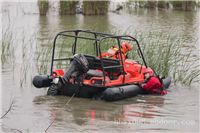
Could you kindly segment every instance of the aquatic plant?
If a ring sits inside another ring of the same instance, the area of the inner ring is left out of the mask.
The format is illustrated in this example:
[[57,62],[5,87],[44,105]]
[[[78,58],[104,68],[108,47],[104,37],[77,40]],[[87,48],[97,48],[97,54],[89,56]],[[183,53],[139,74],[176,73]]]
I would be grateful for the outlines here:
[[[45,46],[41,46],[40,48],[41,49],[37,51],[37,54],[36,52],[34,56],[35,60],[35,66],[38,74],[48,74],[48,76],[50,72],[50,68],[51,58],[53,45],[43,45]],[[48,42],[50,42],[50,40],[52,44],[52,41],[49,38]]]
[[198,6],[197,2],[193,1],[144,1],[128,0],[130,1],[126,2],[126,6],[136,5],[139,4],[139,7],[154,8],[162,9],[163,8],[169,8],[169,4],[170,2],[173,6],[173,9],[177,10],[177,9],[179,10],[190,11],[195,7],[193,6]]
[[168,1],[173,5],[173,9],[175,9],[187,11],[191,11],[193,8],[197,3],[194,1]]
[[183,2],[184,1],[170,1],[171,5],[172,4],[174,8],[182,8]]
[[60,14],[64,14],[71,15],[76,13],[76,5],[78,4],[79,0],[75,1],[60,1],[60,9],[59,7],[60,11],[59,10]]
[[47,12],[49,8],[49,1],[47,0],[41,0],[43,1],[39,0],[38,0],[38,4],[37,2],[39,9],[40,16],[41,15],[46,15]]
[[[13,34],[9,33],[9,31],[6,31],[2,36],[2,38],[1,45],[2,43],[1,47],[0,51],[1,49],[1,58],[2,64],[6,63],[7,61],[12,59],[13,61],[12,57],[13,59],[13,54],[12,54],[14,50],[12,43],[13,38]],[[3,64],[2,66],[4,66]]]
[[183,10],[186,11],[191,11],[194,6],[196,2],[194,1],[183,1]]
[[[192,54],[193,49],[192,48],[184,50],[185,49],[183,45],[187,42],[184,38],[165,34],[164,32],[153,29],[147,33],[144,34],[142,31],[135,31],[134,34],[127,29],[124,34],[133,36],[139,41],[142,50],[146,60],[147,65],[155,70],[157,74],[167,77],[172,75],[174,83],[180,83],[184,84],[189,85],[194,82],[199,82],[200,70],[198,69],[199,65],[198,63],[199,57]],[[73,56],[71,52],[71,48],[75,39],[70,37],[66,39],[62,38],[58,39],[57,48],[55,58],[63,58]],[[96,48],[95,46],[96,42],[90,40],[78,39],[76,49],[76,53],[80,53],[96,55]],[[136,43],[130,42],[133,50],[129,53],[128,57],[131,59],[137,60],[142,64],[142,60],[138,54],[137,51]],[[117,45],[116,39],[108,39],[103,41],[101,47],[102,53],[107,51],[111,45]],[[52,55],[48,55],[45,53],[51,53],[51,49],[47,47],[45,48],[49,52],[42,51],[43,54],[39,56],[43,56],[40,61],[45,60],[44,64],[39,66],[41,70],[45,69],[45,71],[41,71],[39,72],[47,72],[47,66],[49,65],[44,65],[47,60]],[[61,62],[56,62],[54,69],[61,68],[66,70],[69,65],[69,61]],[[121,31],[116,29],[116,31],[113,31],[113,34],[122,34]],[[92,37],[85,34],[80,35],[83,36]],[[197,42],[192,42],[195,43]]]
[[160,8],[169,8],[169,2],[165,1],[158,1],[157,6]]
[[16,23],[12,23],[12,25],[10,25],[7,27],[2,27],[2,36],[1,45],[0,49],[1,57],[2,68],[6,68],[7,66],[12,67],[12,70],[14,70],[14,63],[16,58],[15,55],[15,50],[19,45],[19,41],[14,39],[17,37],[16,36],[12,31],[13,30],[20,30],[22,28],[16,28],[14,29],[13,26]]
[[[199,65],[198,63],[200,59],[200,58],[192,53],[193,49],[192,47],[189,49],[184,50],[183,43],[184,45],[186,41],[184,38],[165,34],[161,31],[160,32],[155,29],[155,30],[152,29],[147,36],[140,31],[136,31],[134,37],[136,37],[140,43],[143,52],[148,66],[156,71],[159,75],[167,77],[168,76],[172,76],[173,78],[173,82],[176,83],[180,82],[180,83],[189,85],[193,82],[199,82],[200,74],[200,70],[198,69]],[[141,58],[137,55],[139,54],[133,52],[131,57],[132,59],[136,59],[142,62]],[[136,49],[135,45],[132,49]],[[194,44],[197,42],[193,42]]]
[[145,7],[151,8],[155,8],[157,5],[157,1],[148,1],[145,3]]
[[107,14],[109,5],[111,3],[108,1],[83,1],[84,13],[84,15],[103,15]]
[[[180,83],[189,85],[194,82],[199,82],[199,80],[200,72],[198,68],[199,67],[198,60],[199,62],[199,57],[192,54],[193,48],[187,49],[186,53],[183,49],[185,49],[183,45],[187,42],[184,38],[165,34],[161,31],[157,31],[156,29],[152,29],[148,34],[144,34],[144,33],[140,31],[136,31],[133,35],[128,29],[124,34],[130,35],[134,37],[138,40],[141,45],[142,50],[144,54],[147,64],[150,68],[153,68],[156,72],[158,74],[165,77],[170,76],[174,77],[173,78],[173,82],[176,83],[180,82]],[[80,53],[96,55],[95,49],[95,41],[83,40],[84,39],[77,41],[77,53]],[[102,52],[106,52],[109,48],[109,47],[113,45],[117,45],[117,43],[116,39],[109,39],[102,41],[102,46],[101,44]],[[136,60],[137,60],[141,63],[143,62],[142,61],[137,52],[136,44],[134,43],[129,42],[132,46],[133,51],[129,53],[129,58]],[[121,34],[120,31],[116,30],[115,34]],[[64,48],[64,44],[60,49],[63,50]],[[68,52],[70,53],[70,49]],[[195,43],[197,42],[192,42]]]
[[[186,41],[183,37],[175,36],[172,34],[167,34],[163,32],[153,28],[148,32],[143,32],[139,30],[133,32],[128,28],[125,32],[120,30],[120,28],[116,28],[112,30],[112,34],[120,35],[122,34],[126,35],[130,35],[134,37],[138,40],[140,44],[146,60],[148,66],[156,71],[158,75],[165,76],[173,76],[173,83],[180,83],[188,85],[191,85],[192,83],[199,82],[200,73],[199,66],[199,57],[191,52],[195,49],[191,47],[191,46],[198,42],[198,39],[196,42],[192,42],[190,47],[189,46],[185,47]],[[51,55],[52,55],[53,38],[51,37],[43,42],[39,40],[36,34],[32,38],[28,37],[26,33],[22,27],[21,39],[16,39],[11,31],[13,30],[4,30],[3,34],[1,52],[2,53],[1,57],[2,63],[8,63],[12,64],[14,70],[15,68],[15,59],[20,55],[15,55],[14,52],[20,44],[22,50],[21,54],[22,58],[20,73],[20,85],[23,86],[26,82],[32,80],[26,80],[33,77],[33,75],[42,74],[50,74]],[[71,49],[74,42],[74,38],[68,38],[60,37],[57,42],[57,46],[55,52],[55,58],[64,58],[72,56]],[[76,53],[80,53],[96,55],[96,48],[95,46],[96,42],[82,39],[78,39],[77,44],[77,49]],[[109,39],[102,41],[102,52],[106,52],[110,46],[118,44],[117,43],[116,39]],[[128,42],[131,44],[133,51],[129,53],[129,58],[131,59],[138,60],[141,64],[142,62],[141,58],[138,56],[137,49],[135,43]],[[62,68],[65,72],[69,65],[69,61],[59,61],[54,63],[54,69],[58,69]],[[38,44],[36,51],[28,52],[32,50],[32,46]],[[110,33],[109,30],[104,33]],[[97,29],[92,29],[97,32]],[[80,36],[87,36],[83,34]],[[89,35],[87,37],[94,37]],[[25,42],[29,42],[28,44]]]

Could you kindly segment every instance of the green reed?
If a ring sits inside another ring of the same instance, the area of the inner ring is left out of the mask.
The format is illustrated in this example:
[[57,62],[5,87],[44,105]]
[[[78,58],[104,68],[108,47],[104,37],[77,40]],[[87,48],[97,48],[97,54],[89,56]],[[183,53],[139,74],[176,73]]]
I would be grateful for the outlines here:
[[[50,67],[52,52],[53,45],[43,45],[45,46],[41,46],[39,50],[37,52],[34,57],[35,59],[35,64],[36,64],[35,66],[38,74],[48,74],[49,76],[50,71]],[[48,42],[52,43],[52,40],[51,42],[50,38]]]
[[173,5],[173,9],[176,9],[188,11],[192,10],[192,9],[196,4],[196,2],[194,1],[171,1],[169,2]]
[[77,5],[79,1],[78,0],[76,1],[60,1],[60,9],[59,7],[60,11],[60,14],[63,14],[72,15],[76,13],[76,5]]
[[[182,45],[187,43],[185,39],[181,37],[175,36],[172,34],[165,34],[164,32],[153,29],[147,33],[138,30],[133,32],[127,29],[125,32],[123,32],[117,28],[111,32],[114,34],[119,35],[123,34],[126,35],[130,35],[137,39],[139,42],[148,66],[156,71],[158,75],[165,76],[169,76],[173,77],[173,83],[180,83],[188,85],[191,85],[192,83],[199,82],[200,71],[198,61],[199,63],[199,57],[193,54],[193,49]],[[45,41],[45,45],[41,45],[42,43],[35,34],[33,38],[27,37],[25,31],[22,32],[22,39],[16,40],[13,33],[8,30],[2,34],[3,35],[1,51],[2,55],[1,54],[2,63],[12,64],[14,70],[15,68],[15,59],[19,57],[14,56],[14,52],[20,44],[22,47],[22,57],[20,81],[21,86],[28,81],[27,78],[31,78],[38,74],[50,74],[51,59],[52,53],[53,39],[49,37],[49,40]],[[55,58],[64,58],[73,56],[72,52],[72,47],[74,42],[74,38],[67,37],[59,37],[56,44]],[[91,40],[77,39],[77,47],[76,53],[82,53],[87,54],[96,55],[96,48],[95,46],[96,42]],[[138,60],[141,64],[142,62],[141,58],[138,55],[137,50],[136,43],[128,41],[132,47],[132,51],[128,54],[129,59]],[[105,52],[113,45],[117,46],[117,42],[116,39],[107,39],[102,42],[101,47],[102,53]],[[59,61],[54,63],[54,69],[58,69],[62,68],[65,72],[68,67],[70,63],[69,61]],[[36,43],[39,45],[36,52],[28,52]],[[93,35],[80,34],[81,36],[94,37]],[[197,40],[193,45],[199,41]],[[104,33],[109,33],[109,31],[107,32]],[[121,43],[125,41],[121,41]]]
[[107,14],[109,5],[110,3],[110,1],[83,1],[84,13],[84,15],[103,15]]
[[157,7],[158,9],[169,8],[169,4],[172,4],[173,5],[173,9],[177,10],[176,9],[180,10],[189,11],[191,11],[195,6],[199,6],[198,5],[197,1],[144,1],[128,0],[130,1],[126,2],[126,4],[128,7],[133,4],[137,4],[135,3],[139,4],[139,7],[155,8]]
[[[27,78],[27,70],[30,69],[30,63],[29,65],[31,53],[29,52],[27,52],[27,47],[33,46],[31,45],[27,45],[26,41],[25,40],[27,39],[27,35],[23,27],[13,28],[14,22],[13,24],[7,27],[7,29],[5,29],[3,28],[2,40],[1,41],[2,43],[1,52],[2,68],[13,72],[13,79],[14,77],[14,73],[16,68],[20,67],[20,77],[18,77],[18,78],[20,82],[20,86],[23,86],[23,83],[25,83]],[[20,30],[22,31],[17,34],[16,34],[11,31],[20,31]],[[30,40],[26,40],[31,44],[32,41],[36,39]],[[19,61],[19,59],[17,58],[21,58],[22,60],[23,61]],[[19,63],[15,61],[17,60],[22,63]],[[19,34],[20,38],[17,38],[18,34]]]
[[183,4],[183,1],[172,1],[169,3],[173,4],[173,7],[176,8],[182,8]]
[[[186,52],[183,52],[184,47],[183,46],[184,43],[186,43],[186,40],[182,38],[170,35],[167,35],[162,32],[151,30],[147,36],[146,36],[138,30],[133,36],[137,38],[141,45],[142,50],[146,60],[148,66],[156,71],[159,75],[167,77],[168,76],[172,76],[173,78],[174,83],[180,82],[181,83],[189,85],[193,82],[199,82],[199,80],[200,72],[198,68],[199,66],[198,61],[199,63],[199,57],[192,54],[193,49],[189,49],[188,48]],[[132,58],[141,61],[141,58],[134,52],[132,52]],[[136,48],[135,45],[133,48],[137,49]],[[194,44],[197,42],[193,42]]]
[[[199,79],[200,73],[198,67],[199,67],[198,60],[199,62],[199,57],[192,54],[193,49],[188,49],[187,52],[183,52],[184,46],[183,48],[183,44],[187,41],[182,38],[174,36],[164,34],[162,31],[160,32],[156,30],[155,31],[151,30],[147,36],[143,33],[139,31],[135,31],[135,35],[131,35],[134,37],[138,40],[140,44],[148,66],[154,69],[159,75],[167,77],[168,76],[172,76],[174,80],[175,83],[179,82],[190,85],[194,80],[194,82],[199,81]],[[143,61],[139,57],[136,51],[136,43],[134,43],[128,42],[133,45],[132,46],[132,51],[129,55],[129,58],[136,60]],[[112,39],[112,40],[107,41],[107,39],[104,44],[102,41],[102,52],[106,52],[109,47],[113,45],[117,45],[117,42]],[[86,53],[90,53],[89,51],[94,51],[94,43],[90,43],[90,45],[89,45],[83,49],[82,48],[82,52],[86,51]],[[88,44],[88,42],[81,41],[82,44]],[[122,40],[121,43],[123,42]]]
[[48,13],[49,5],[49,1],[47,0],[41,0],[43,1],[39,0],[38,0],[38,4],[37,2],[38,6],[40,15],[46,15],[47,11]]
[[[140,31],[135,31],[135,33],[130,33],[128,29],[124,34],[126,35],[130,35],[136,38],[139,42],[145,58],[147,65],[151,68],[155,70],[157,74],[165,77],[169,76],[173,77],[173,83],[178,83],[179,82],[183,84],[190,85],[194,82],[199,82],[199,78],[200,74],[198,60],[199,62],[199,57],[192,54],[193,49],[189,49],[185,52],[183,52],[184,47],[183,46],[186,42],[186,40],[180,37],[165,34],[161,31],[153,30],[147,34]],[[76,53],[82,53],[87,54],[96,55],[95,41],[80,39],[78,39]],[[58,57],[62,57],[62,56],[66,57],[68,55],[72,56],[71,49],[74,39],[70,38],[67,40],[63,39],[62,43],[58,44],[59,50],[57,51]],[[101,47],[102,53],[105,52],[113,45],[117,46],[117,42],[116,39],[108,39],[103,41],[102,42]],[[136,43],[128,41],[132,45],[132,50],[129,54],[129,59],[138,60],[142,64],[142,59],[138,56]],[[66,66],[67,63],[63,64],[60,61],[57,65],[57,69],[63,65]],[[116,30],[114,33],[120,35],[121,30]],[[86,37],[92,37],[91,35]],[[83,34],[82,36],[87,36]],[[122,43],[123,41],[119,42]],[[69,62],[68,65],[69,67]]]

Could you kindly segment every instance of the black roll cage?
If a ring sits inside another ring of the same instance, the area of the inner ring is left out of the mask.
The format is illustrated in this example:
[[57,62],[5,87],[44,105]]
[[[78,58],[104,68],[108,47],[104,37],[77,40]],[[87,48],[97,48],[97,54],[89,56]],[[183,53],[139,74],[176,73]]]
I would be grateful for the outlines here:
[[[122,61],[122,55],[120,47],[120,40],[124,40],[135,41],[137,44],[139,51],[138,55],[139,54],[141,54],[143,62],[147,69],[147,65],[142,52],[139,44],[137,40],[131,36],[127,35],[122,35],[118,36],[110,34],[104,33],[95,32],[88,30],[64,30],[66,31],[62,31],[57,34],[54,40],[53,47],[52,57],[51,64],[51,71],[50,75],[54,74],[53,73],[53,65],[54,61],[67,60],[72,59],[70,58],[64,58],[54,59],[55,48],[57,37],[60,36],[74,37],[75,39],[74,43],[72,47],[72,52],[74,56],[76,52],[76,47],[77,39],[80,38],[84,39],[93,40],[95,41],[96,49],[96,54],[97,56],[100,55],[100,59],[103,72],[104,78],[103,86],[105,87],[105,69],[112,68],[122,67],[123,69],[123,83],[124,85],[125,78],[125,74],[123,62],[124,64],[123,60],[121,65],[113,66],[104,67],[104,65],[101,53],[101,44],[102,40],[109,38],[113,38],[117,39],[118,44],[120,53],[120,57]],[[82,36],[78,36],[78,35],[80,32],[94,34],[94,38],[86,37]],[[76,35],[71,35],[66,33],[68,32],[74,32],[75,34]],[[99,39],[97,38],[98,36],[103,38]],[[98,44],[97,42],[99,42],[99,46]],[[99,50],[99,54],[98,52]]]

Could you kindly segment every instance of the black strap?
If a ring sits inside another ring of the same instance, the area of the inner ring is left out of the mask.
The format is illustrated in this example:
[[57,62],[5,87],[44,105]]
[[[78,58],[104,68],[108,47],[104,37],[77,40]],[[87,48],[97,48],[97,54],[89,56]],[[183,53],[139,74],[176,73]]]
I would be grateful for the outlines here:
[[128,47],[125,43],[125,46],[128,50]]

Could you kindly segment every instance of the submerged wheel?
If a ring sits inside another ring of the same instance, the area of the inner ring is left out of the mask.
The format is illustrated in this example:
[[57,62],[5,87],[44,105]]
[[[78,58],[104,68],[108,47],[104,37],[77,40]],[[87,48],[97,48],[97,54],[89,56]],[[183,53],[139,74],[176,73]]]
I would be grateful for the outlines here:
[[47,92],[47,95],[59,95],[60,93],[58,85],[54,84],[52,84],[49,88]]

